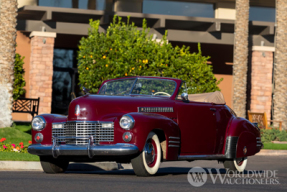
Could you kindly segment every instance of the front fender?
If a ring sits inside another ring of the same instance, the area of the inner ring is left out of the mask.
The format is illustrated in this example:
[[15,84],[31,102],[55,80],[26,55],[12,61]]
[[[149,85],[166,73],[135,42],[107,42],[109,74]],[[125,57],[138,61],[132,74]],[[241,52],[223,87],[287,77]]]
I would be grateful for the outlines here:
[[41,144],[52,144],[52,123],[57,122],[65,122],[67,121],[67,117],[63,115],[53,114],[42,114],[38,116],[42,116],[45,119],[46,123],[46,127],[41,131],[36,131],[32,129],[32,142],[33,144],[37,144],[37,142],[35,140],[35,135],[38,133],[42,133],[43,135],[43,142],[42,140]]
[[166,151],[166,159],[169,160],[176,160],[178,157],[179,151],[179,147],[168,147],[169,137],[180,137],[180,130],[176,122],[164,116],[158,114],[148,113],[139,113],[135,112],[133,113],[127,113],[130,115],[135,119],[135,124],[133,129],[129,130],[125,130],[120,128],[119,132],[121,133],[119,134],[115,134],[116,139],[119,143],[119,141],[123,142],[122,136],[124,132],[129,132],[132,134],[133,138],[130,143],[132,143],[136,145],[139,149],[141,151],[143,150],[148,134],[152,131],[156,132],[159,130],[163,131],[166,139],[166,145],[163,145],[167,148],[166,149],[162,151]]

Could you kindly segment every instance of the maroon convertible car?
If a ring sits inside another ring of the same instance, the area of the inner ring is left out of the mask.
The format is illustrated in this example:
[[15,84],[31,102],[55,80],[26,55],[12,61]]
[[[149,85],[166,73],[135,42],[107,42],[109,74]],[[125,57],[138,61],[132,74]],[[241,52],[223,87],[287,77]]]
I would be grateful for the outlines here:
[[52,114],[44,114],[36,116],[32,121],[32,144],[28,148],[29,153],[40,156],[41,164],[45,173],[57,173],[64,172],[71,161],[80,162],[113,161],[132,164],[135,174],[139,176],[147,176],[156,174],[161,162],[168,161],[216,160],[223,163],[225,168],[241,172],[245,169],[247,162],[247,157],[258,153],[262,147],[260,132],[258,128],[247,120],[239,117],[226,105],[222,94],[218,92],[187,95],[185,82],[179,79],[158,77],[128,77],[108,80],[101,85],[98,94],[89,94],[76,98],[70,103],[68,116]]

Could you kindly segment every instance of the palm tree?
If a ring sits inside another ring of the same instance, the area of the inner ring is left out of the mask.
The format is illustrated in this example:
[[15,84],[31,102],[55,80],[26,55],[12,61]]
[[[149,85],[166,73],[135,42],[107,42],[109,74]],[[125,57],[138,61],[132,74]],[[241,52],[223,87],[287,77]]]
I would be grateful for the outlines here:
[[14,62],[16,43],[16,28],[17,4],[17,0],[0,0],[0,21],[1,19],[0,26],[0,96],[1,94],[0,101],[0,128],[12,126],[12,100],[13,102],[12,93],[12,88],[14,77],[13,70],[14,66]]
[[96,10],[96,0],[88,0],[88,9]]
[[248,35],[249,13],[249,0],[236,0],[236,16],[235,27],[234,48],[233,81],[233,107],[235,111],[239,117],[246,117],[246,94],[247,86],[248,52]]
[[[87,6],[87,10],[88,9],[96,10],[96,0],[88,0]],[[72,0],[72,8],[79,8],[79,0]]]
[[78,3],[79,5],[79,0],[72,0],[72,8],[78,8],[79,7]]
[[274,104],[273,111],[273,116],[274,120],[279,121],[283,121],[282,126],[283,130],[287,128],[287,68],[286,70],[287,62],[287,44],[286,46],[287,38],[287,0],[276,0],[276,23],[277,29],[276,27],[275,44],[275,51],[274,74],[274,87],[273,106]]

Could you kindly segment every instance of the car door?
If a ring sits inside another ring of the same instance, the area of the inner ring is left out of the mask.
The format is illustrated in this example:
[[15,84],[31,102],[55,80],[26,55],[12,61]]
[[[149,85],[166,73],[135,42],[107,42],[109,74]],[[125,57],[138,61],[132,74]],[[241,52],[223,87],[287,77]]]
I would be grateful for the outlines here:
[[212,104],[208,103],[192,102],[186,102],[179,100],[176,101],[178,122],[181,132],[181,155],[185,155],[208,154],[214,154],[216,143],[216,137],[217,133],[216,126],[216,108],[214,108]]

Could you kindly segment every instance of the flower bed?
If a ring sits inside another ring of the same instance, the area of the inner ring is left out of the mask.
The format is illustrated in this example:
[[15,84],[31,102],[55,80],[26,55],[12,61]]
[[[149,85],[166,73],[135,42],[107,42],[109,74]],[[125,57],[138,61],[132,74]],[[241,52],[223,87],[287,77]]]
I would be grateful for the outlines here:
[[[27,152],[28,145],[25,146],[23,142],[18,143],[20,144],[8,143],[6,142],[6,138],[1,138],[0,143],[0,151],[7,152],[13,152],[24,153],[28,153],[28,150]],[[31,144],[32,142],[30,141],[27,143]]]

